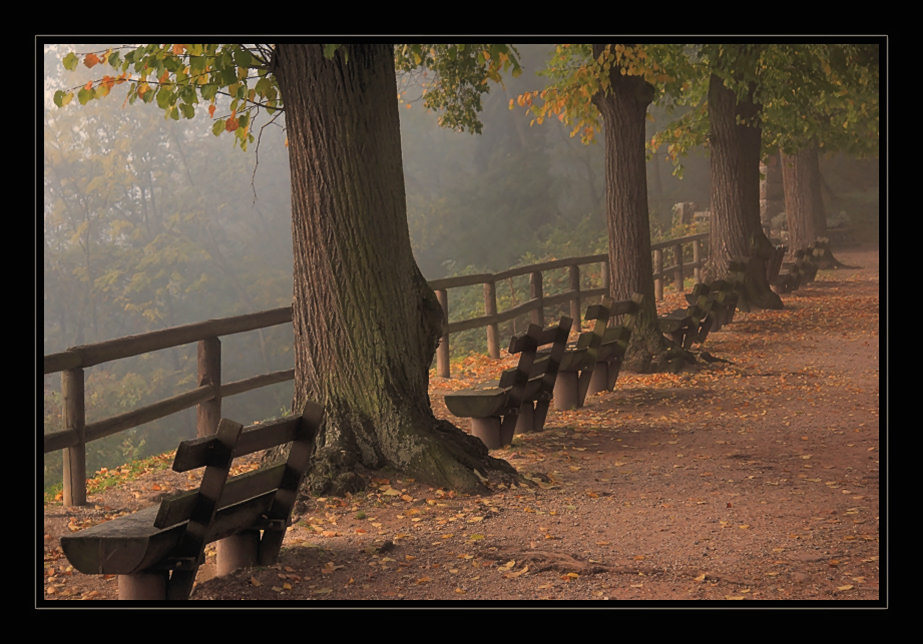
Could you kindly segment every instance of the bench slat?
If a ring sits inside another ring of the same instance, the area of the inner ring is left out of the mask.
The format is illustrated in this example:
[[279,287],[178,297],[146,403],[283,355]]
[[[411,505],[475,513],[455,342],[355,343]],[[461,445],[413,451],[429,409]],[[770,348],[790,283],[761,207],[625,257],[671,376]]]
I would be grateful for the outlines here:
[[[281,481],[285,466],[284,462],[274,466],[242,474],[229,479],[218,502],[218,510],[262,494],[277,489]],[[188,520],[195,506],[198,490],[192,490],[163,499],[158,513],[154,522],[155,527],[163,529]]]
[[[297,415],[288,416],[260,425],[254,426],[241,433],[233,453],[235,458],[292,441],[295,435],[301,417]],[[183,441],[178,448],[174,459],[173,470],[180,472],[187,471],[207,465],[209,456],[214,444],[215,435]]]

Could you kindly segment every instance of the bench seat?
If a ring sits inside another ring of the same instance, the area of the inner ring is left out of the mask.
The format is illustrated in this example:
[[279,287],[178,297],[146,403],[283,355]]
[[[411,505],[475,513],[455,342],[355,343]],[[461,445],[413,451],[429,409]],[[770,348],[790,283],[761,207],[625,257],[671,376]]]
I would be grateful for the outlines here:
[[[557,324],[544,329],[532,323],[526,333],[511,339],[509,352],[520,356],[517,366],[502,373],[496,386],[452,392],[444,397],[445,405],[454,416],[470,418],[471,433],[481,439],[490,450],[509,445],[514,434],[540,430],[543,426],[572,321],[565,316]],[[538,355],[538,348],[547,344],[554,345],[551,351]]]

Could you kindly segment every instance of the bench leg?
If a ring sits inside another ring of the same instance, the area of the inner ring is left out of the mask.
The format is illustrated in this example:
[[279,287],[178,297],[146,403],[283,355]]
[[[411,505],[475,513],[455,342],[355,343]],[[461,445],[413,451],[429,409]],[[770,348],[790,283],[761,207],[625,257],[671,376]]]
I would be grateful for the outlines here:
[[501,423],[499,417],[489,417],[485,418],[471,418],[471,433],[482,441],[488,449],[498,449],[503,447],[501,436]]
[[160,571],[118,576],[118,600],[165,601],[168,576],[168,571]]
[[592,395],[604,391],[608,391],[608,376],[609,366],[607,362],[597,362],[592,372],[587,390],[587,395]]
[[519,412],[514,433],[517,434],[531,433],[535,431],[534,422],[534,408],[533,403],[527,402],[522,405]]
[[565,372],[559,371],[556,377],[553,393],[553,397],[555,409],[560,410],[568,410],[577,408],[581,406],[578,389],[578,373],[575,371],[569,371]]
[[607,391],[613,391],[621,368],[622,358],[616,358],[609,362],[607,366]]
[[217,576],[224,576],[238,569],[256,565],[258,558],[258,552],[260,535],[259,531],[250,530],[227,537],[216,542],[217,556]]

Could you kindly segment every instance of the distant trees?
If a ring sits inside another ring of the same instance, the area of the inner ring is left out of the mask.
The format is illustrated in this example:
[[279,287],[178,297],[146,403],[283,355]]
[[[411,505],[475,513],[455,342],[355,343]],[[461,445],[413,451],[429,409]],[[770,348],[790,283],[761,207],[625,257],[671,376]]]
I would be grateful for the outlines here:
[[[120,96],[109,101],[88,103],[79,109],[52,109],[44,111],[42,297],[43,353],[175,325],[276,307],[291,302],[291,249],[287,177],[277,171],[285,170],[284,157],[266,144],[255,171],[253,155],[243,155],[207,132],[207,113],[200,122],[166,121],[155,104],[123,111]],[[92,420],[114,415],[180,392],[195,375],[195,354],[179,348],[94,367],[86,373],[88,414]],[[194,435],[194,418],[185,416],[162,421],[93,443],[89,467],[111,466],[174,447],[178,440]],[[244,347],[231,340],[236,360],[225,360],[225,377],[253,375],[261,368],[269,372],[290,363],[290,344],[282,329],[267,331]],[[290,395],[283,395],[282,386],[226,400],[228,413],[255,420],[290,405]],[[58,379],[49,375],[46,379],[45,427],[60,429]],[[50,46],[45,71],[58,88],[64,81],[56,77],[61,58]],[[45,470],[60,466],[50,454]],[[283,150],[281,137],[275,136],[276,150]],[[265,238],[259,245],[252,242],[257,235]],[[99,71],[81,66],[83,74]]]
[[[601,204],[604,192],[600,146],[582,146],[553,124],[540,128],[530,128],[521,114],[508,110],[508,101],[536,84],[535,70],[540,70],[550,46],[534,44],[517,46],[523,73],[518,76],[505,75],[502,85],[484,96],[479,119],[483,125],[482,134],[473,136],[436,126],[437,116],[422,108],[420,95],[428,78],[418,74],[399,74],[398,79],[402,88],[400,116],[409,222],[416,259],[427,278],[437,278],[468,270],[495,271],[528,261],[530,257],[547,253],[567,254],[564,244],[549,245],[552,235],[560,243],[561,232],[579,229],[606,236]],[[573,254],[592,252],[587,246],[597,244],[597,236],[583,235]]]
[[[826,211],[821,192],[820,155],[833,152],[846,152],[856,157],[877,156],[879,151],[880,53],[876,42],[780,45],[767,52],[765,83],[767,89],[764,110],[767,127],[765,149],[780,152],[784,187],[789,249],[793,252],[810,246],[818,238],[826,235]],[[839,263],[829,254],[823,261],[825,266],[831,267]]]
[[[652,146],[664,145],[675,160],[696,145],[707,144],[711,162],[711,227],[708,275],[712,280],[726,276],[731,259],[748,258],[742,307],[781,308],[781,300],[770,288],[765,273],[771,245],[762,230],[759,215],[759,162],[765,151],[764,128],[776,145],[785,140],[788,151],[795,145],[807,157],[805,130],[817,140],[823,124],[834,120],[854,146],[860,127],[877,146],[877,49],[847,46],[710,43],[681,45],[663,44],[559,45],[547,68],[549,83],[543,90],[524,93],[518,103],[529,108],[539,121],[554,115],[587,141],[594,136],[601,114],[606,130],[607,178],[610,265],[614,298],[624,296],[625,292],[651,293],[649,262],[647,186],[637,169],[644,145],[638,141],[649,104],[660,102],[682,109],[682,115],[654,136]],[[635,363],[645,367],[644,355],[670,355],[658,333],[651,303],[633,337],[631,352],[643,358]],[[802,248],[813,242],[813,233],[796,233],[795,245]],[[790,169],[808,162],[792,157],[784,163]],[[791,212],[804,225],[812,216]],[[798,203],[813,203],[816,199],[801,198]]]

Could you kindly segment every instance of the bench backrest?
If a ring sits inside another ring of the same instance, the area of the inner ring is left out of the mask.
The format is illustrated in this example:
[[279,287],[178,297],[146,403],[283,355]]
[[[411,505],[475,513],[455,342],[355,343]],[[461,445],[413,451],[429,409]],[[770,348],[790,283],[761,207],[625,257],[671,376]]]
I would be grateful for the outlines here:
[[[178,447],[173,464],[174,471],[185,472],[204,467],[202,483],[198,489],[163,498],[156,520],[155,527],[163,528],[197,518],[207,506],[213,505],[216,512],[225,510],[245,500],[268,494],[276,495],[281,490],[288,490],[299,483],[306,470],[311,447],[322,413],[318,406],[311,404],[304,414],[288,416],[244,428],[238,423],[225,419],[220,420],[218,431],[212,436],[183,441]],[[226,477],[233,459],[282,445],[293,443],[287,461],[233,477]]]
[[594,305],[588,307],[584,317],[587,322],[592,321],[593,325],[591,329],[580,334],[578,339],[576,348],[586,350],[589,358],[594,361],[599,346],[604,336],[611,315],[612,299],[606,298],[602,303]]
[[[162,529],[185,523],[184,535],[166,565],[175,569],[168,587],[168,597],[183,598],[189,594],[203,549],[206,544],[247,529],[263,529],[259,551],[260,562],[274,561],[281,546],[299,488],[308,467],[315,436],[323,416],[322,408],[310,402],[302,414],[246,427],[227,419],[221,419],[215,435],[184,441],[178,447],[173,466],[174,471],[183,472],[205,467],[199,488],[167,497],[162,500],[153,526]],[[228,478],[234,458],[287,444],[291,444],[286,461]]]
[[[557,371],[563,356],[572,323],[571,317],[562,316],[558,324],[543,328],[531,323],[526,333],[521,335],[512,337],[509,350],[511,354],[520,353],[520,359],[516,367],[505,370],[500,377],[498,387],[511,389],[509,398],[510,406],[517,407],[529,397],[525,394],[530,382],[534,383],[541,379],[540,391],[546,391],[549,379],[552,390]],[[550,350],[538,355],[538,348],[551,344]]]
[[541,385],[539,395],[550,399],[553,391],[557,373],[565,352],[567,342],[573,322],[571,318],[563,315],[557,324],[544,328],[538,338],[538,347],[550,345],[549,351],[543,354],[533,367],[532,378],[541,378]]
[[520,358],[516,366],[505,370],[501,374],[498,385],[501,389],[523,387],[527,383],[535,361],[538,343],[542,330],[538,325],[530,324],[525,334],[512,336],[508,350],[511,355],[519,354]]

